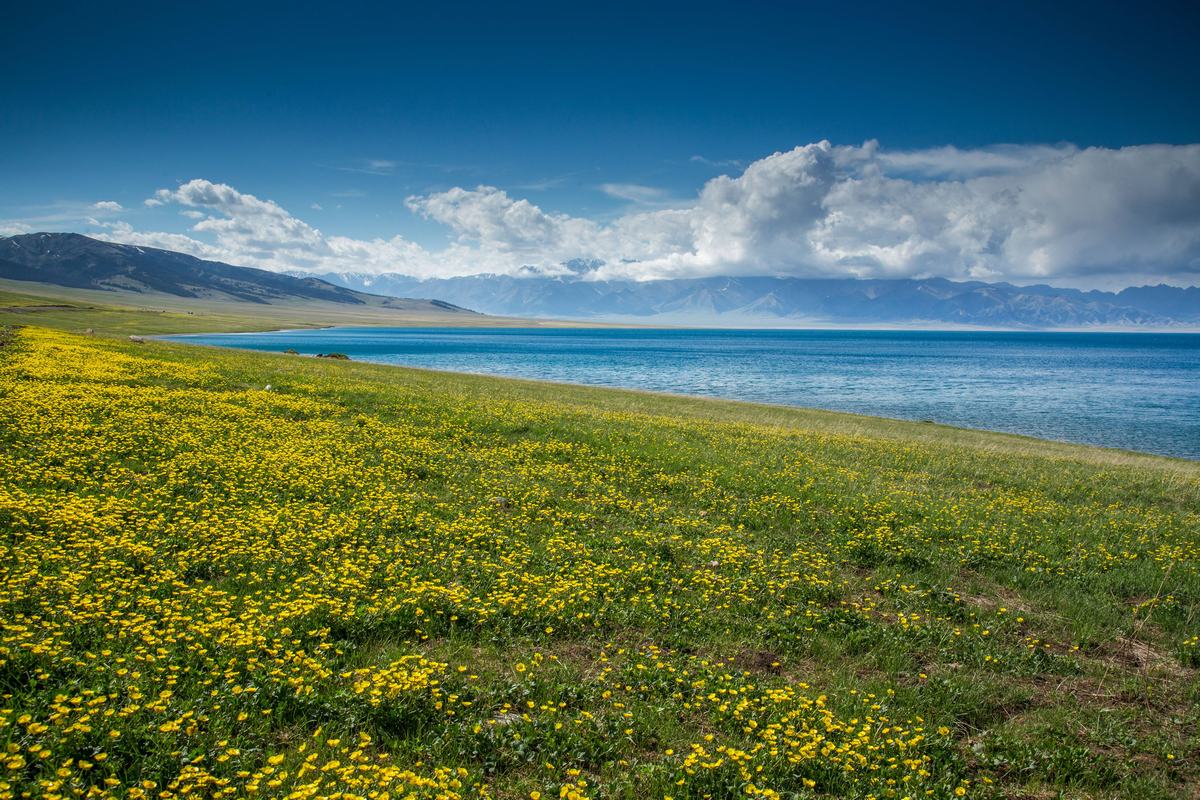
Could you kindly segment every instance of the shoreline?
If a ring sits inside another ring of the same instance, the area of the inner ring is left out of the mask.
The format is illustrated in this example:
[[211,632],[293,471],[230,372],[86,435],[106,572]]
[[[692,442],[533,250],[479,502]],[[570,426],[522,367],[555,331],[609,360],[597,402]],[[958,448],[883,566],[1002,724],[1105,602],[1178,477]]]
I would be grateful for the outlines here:
[[[385,362],[351,356],[346,362],[376,368],[409,370],[441,376],[456,376],[491,380],[514,381],[542,387],[546,386],[607,392],[625,392],[665,399],[712,403],[728,403],[784,411],[845,415],[851,417],[991,436],[1012,437],[1028,443],[1043,443],[1103,451],[1115,455],[1144,457],[1200,467],[1200,458],[1072,440],[999,429],[956,424],[915,417],[888,416],[813,405],[801,405],[718,395],[643,388],[635,386],[545,379],[505,373],[482,372]],[[255,335],[265,333],[286,333],[290,330],[206,334],[170,334],[146,338],[163,342],[280,357],[316,359],[316,354],[297,353],[290,354],[279,351],[245,347],[232,347],[214,343],[191,341],[197,337]],[[312,328],[290,329],[296,332],[331,329],[351,326],[322,326]],[[461,331],[461,325],[440,329],[448,331]],[[698,331],[727,331],[731,329],[687,329]],[[979,333],[1021,333],[1008,331]],[[933,333],[948,333],[944,331],[929,331]],[[375,326],[353,326],[364,328]]]
[[[771,332],[868,332],[891,333],[981,333],[1027,335],[1082,334],[1122,334],[1200,336],[1200,328],[1137,328],[1103,327],[1015,328],[1005,327],[897,325],[834,325],[807,324],[798,326],[767,326],[656,324],[639,324],[603,321],[591,321],[549,318],[485,317],[502,321],[506,324],[440,324],[417,321],[406,324],[316,324],[309,326],[232,331],[206,331],[151,334],[146,337],[160,339],[191,336],[249,335],[335,329],[403,329],[422,328],[445,330],[600,330]],[[526,321],[529,325],[511,324]]]

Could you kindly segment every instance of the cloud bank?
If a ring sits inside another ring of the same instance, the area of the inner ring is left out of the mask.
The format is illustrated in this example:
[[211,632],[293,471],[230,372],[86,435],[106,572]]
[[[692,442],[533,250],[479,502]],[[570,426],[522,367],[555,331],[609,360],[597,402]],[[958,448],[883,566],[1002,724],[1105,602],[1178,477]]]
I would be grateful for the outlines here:
[[494,186],[462,187],[407,198],[410,211],[445,226],[454,238],[448,247],[434,252],[400,236],[363,240],[325,234],[273,202],[201,179],[156,192],[146,205],[174,206],[196,218],[188,234],[137,231],[124,222],[109,225],[107,239],[180,250],[204,257],[269,269],[404,274],[425,277],[482,273],[559,274],[573,258],[604,262],[587,277],[644,279],[728,275],[930,277],[1090,285],[1155,281],[1194,284],[1200,281],[1200,145],[1151,145],[1112,149],[1052,145],[888,151],[872,141],[859,146],[836,146],[824,141],[763,157],[740,172],[710,179],[689,202],[656,208],[653,187],[606,183],[600,190],[645,206],[606,223],[549,211]]

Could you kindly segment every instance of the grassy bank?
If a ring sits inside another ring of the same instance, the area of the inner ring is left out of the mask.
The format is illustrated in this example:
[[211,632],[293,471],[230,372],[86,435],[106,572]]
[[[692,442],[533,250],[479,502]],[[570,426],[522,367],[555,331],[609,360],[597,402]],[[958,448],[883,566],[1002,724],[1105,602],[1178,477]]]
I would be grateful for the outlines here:
[[1200,467],[1189,462],[863,417],[152,343],[144,345],[28,327],[5,331],[0,349],[0,610],[4,796],[313,796],[674,797],[1186,797],[1200,790],[1197,666],[1200,662]]

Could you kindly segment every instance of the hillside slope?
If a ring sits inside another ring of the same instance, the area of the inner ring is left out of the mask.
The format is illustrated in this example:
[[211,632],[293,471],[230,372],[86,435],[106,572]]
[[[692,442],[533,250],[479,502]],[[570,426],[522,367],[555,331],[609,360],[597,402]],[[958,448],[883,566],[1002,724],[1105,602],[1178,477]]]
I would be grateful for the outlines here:
[[34,233],[0,238],[0,278],[83,289],[94,289],[133,293],[159,293],[178,297],[213,300],[231,300],[261,304],[295,301],[320,301],[339,304],[388,306],[399,309],[437,309],[452,313],[466,311],[445,302],[384,297],[342,287],[314,277],[301,277],[204,260],[174,251],[108,242],[72,233]]

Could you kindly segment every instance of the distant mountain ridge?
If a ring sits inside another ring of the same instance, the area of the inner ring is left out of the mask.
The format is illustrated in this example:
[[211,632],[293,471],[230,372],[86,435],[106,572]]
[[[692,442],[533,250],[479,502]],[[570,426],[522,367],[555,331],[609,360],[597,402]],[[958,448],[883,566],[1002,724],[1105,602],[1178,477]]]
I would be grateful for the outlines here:
[[483,274],[463,277],[423,279],[397,274],[326,273],[281,273],[208,261],[174,251],[108,242],[73,233],[35,233],[0,238],[0,278],[46,283],[69,287],[139,293],[162,293],[187,298],[211,298],[268,304],[297,301],[317,301],[398,309],[471,313],[585,320],[631,321],[646,324],[752,325],[954,325],[1011,328],[1200,328],[1200,287],[1142,286],[1111,292],[941,279],[819,279],[776,277],[722,277],[645,281],[591,281],[585,277],[599,262],[568,262],[571,273],[564,276]]
[[370,305],[409,310],[433,308],[442,311],[472,313],[444,301],[385,297],[334,284],[312,276],[297,276],[205,260],[169,250],[113,243],[73,233],[34,233],[0,238],[0,278],[51,284],[66,287],[140,293],[156,292],[187,298],[221,299],[263,304],[291,301],[320,301],[351,305]]
[[836,324],[853,325],[939,324],[1017,328],[1106,327],[1195,327],[1200,325],[1200,287],[1145,286],[1109,292],[942,279],[818,279],[775,277],[723,277],[645,281],[588,281],[575,277],[529,277],[486,274],[454,278],[422,279],[396,274],[331,273],[320,275],[324,280],[357,290],[393,294],[436,296],[490,314],[691,324],[754,325]]

